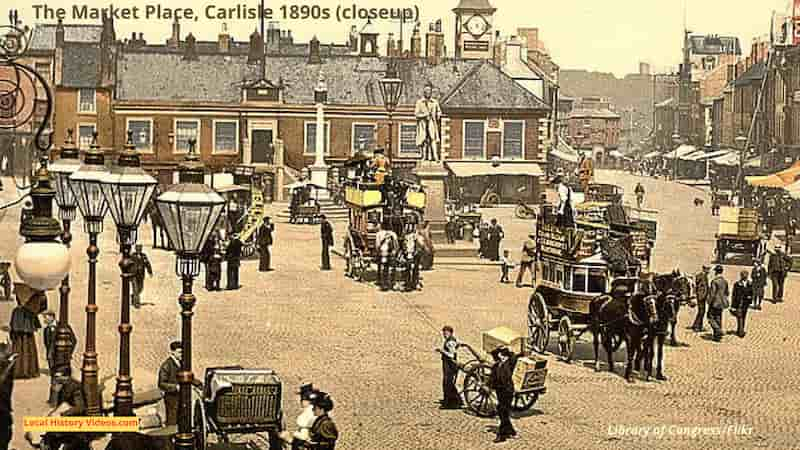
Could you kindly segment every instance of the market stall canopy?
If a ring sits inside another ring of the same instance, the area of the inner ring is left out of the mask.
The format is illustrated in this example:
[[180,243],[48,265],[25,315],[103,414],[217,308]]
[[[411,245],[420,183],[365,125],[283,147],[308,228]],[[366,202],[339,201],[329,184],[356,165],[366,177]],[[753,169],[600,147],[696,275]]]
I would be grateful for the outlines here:
[[445,163],[456,177],[464,178],[478,176],[504,175],[533,176],[539,177],[544,175],[544,174],[539,164],[526,162],[521,163],[506,161],[501,162],[495,165],[490,161],[462,161],[456,162],[450,161]]
[[652,159],[661,156],[661,153],[657,151],[653,151],[643,156],[643,159]]
[[800,181],[796,182],[784,187],[784,188],[789,194],[793,199],[800,199]]
[[327,189],[327,188],[317,185],[314,184],[309,181],[305,180],[307,181],[298,181],[290,184],[286,186],[286,188],[291,189],[301,188],[304,187],[309,186],[314,187],[314,188],[323,190]]
[[617,150],[613,150],[609,152],[608,155],[615,158],[626,158],[624,154]]
[[549,154],[565,161],[574,163],[578,163],[580,158],[579,154],[573,148],[559,138],[558,143],[555,147],[550,150]]
[[709,160],[720,157],[726,155],[731,152],[728,150],[718,150],[710,152],[700,151],[691,154],[682,159],[690,161],[704,161]]
[[752,186],[778,188],[783,188],[793,184],[800,178],[800,162],[797,162],[789,168],[773,174],[764,176],[756,176],[746,177],[746,182]]
[[739,156],[738,151],[732,151],[731,153],[711,159],[712,164],[727,166],[738,166],[739,162]]
[[674,150],[663,155],[663,157],[669,159],[673,159],[677,156],[679,159],[692,153],[698,150],[693,146],[684,144],[680,146]]

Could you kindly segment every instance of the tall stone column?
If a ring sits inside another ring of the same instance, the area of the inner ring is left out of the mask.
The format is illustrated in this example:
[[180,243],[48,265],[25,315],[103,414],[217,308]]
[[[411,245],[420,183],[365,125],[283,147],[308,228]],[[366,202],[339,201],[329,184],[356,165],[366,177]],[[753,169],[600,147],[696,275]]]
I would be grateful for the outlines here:
[[[327,188],[328,172],[328,168],[324,161],[325,141],[325,137],[324,105],[327,99],[327,89],[324,78],[321,74],[318,83],[315,89],[316,117],[315,163],[310,167],[312,184]],[[326,188],[325,190],[318,190],[317,195],[317,199],[329,199],[329,194]]]
[[446,194],[446,182],[448,174],[442,161],[432,161],[420,160],[414,170],[414,174],[419,178],[420,183],[423,187],[426,194],[426,206],[423,220],[430,222],[432,237],[435,244],[443,244],[447,243],[445,227],[446,227],[447,219],[445,206]]

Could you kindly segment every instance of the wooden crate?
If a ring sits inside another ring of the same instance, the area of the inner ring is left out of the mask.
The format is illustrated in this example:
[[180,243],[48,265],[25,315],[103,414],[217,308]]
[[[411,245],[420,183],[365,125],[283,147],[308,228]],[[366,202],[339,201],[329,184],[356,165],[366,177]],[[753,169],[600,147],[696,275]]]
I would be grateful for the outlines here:
[[498,327],[489,331],[482,333],[482,348],[484,352],[489,353],[501,346],[507,346],[513,351],[519,353],[523,352],[524,337],[507,327]]
[[547,372],[546,365],[547,361],[542,359],[538,360],[530,357],[519,357],[512,376],[515,390],[517,392],[541,389],[544,385]]

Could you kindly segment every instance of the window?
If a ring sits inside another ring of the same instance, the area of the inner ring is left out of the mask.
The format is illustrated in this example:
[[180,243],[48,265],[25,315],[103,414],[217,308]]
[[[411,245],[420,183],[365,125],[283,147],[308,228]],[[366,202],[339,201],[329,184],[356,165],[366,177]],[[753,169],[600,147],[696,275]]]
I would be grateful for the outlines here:
[[35,71],[39,74],[49,83],[51,82],[51,64],[48,62],[35,62]]
[[354,155],[358,151],[364,149],[375,149],[375,134],[376,126],[373,124],[353,124],[352,135],[351,151]]
[[606,293],[606,286],[605,269],[589,269],[588,286],[588,293]]
[[472,158],[485,158],[485,121],[464,121],[464,136],[463,155],[465,159]]
[[127,124],[127,131],[132,132],[134,145],[138,151],[147,152],[152,152],[152,125],[153,127],[152,119],[128,119]]
[[[307,121],[305,124],[305,154],[312,155],[316,153],[316,137],[317,125],[316,121]],[[327,120],[324,124],[324,129],[325,137],[323,145],[324,153],[326,155],[330,155],[329,143],[330,139],[330,134],[329,123]]]
[[215,119],[213,131],[214,153],[238,153],[238,121],[233,120],[217,121]]
[[189,151],[189,141],[193,139],[196,143],[195,150],[198,150],[200,121],[196,119],[188,119],[184,120],[176,119],[175,122],[174,151],[177,153],[184,153]]
[[80,149],[85,150],[89,149],[89,148],[92,143],[93,139],[93,135],[96,130],[96,124],[79,124],[78,129],[78,145]]
[[572,282],[572,291],[577,292],[586,292],[587,288],[586,284],[587,282],[587,277],[588,271],[586,267],[582,268],[575,268],[573,277]]
[[524,159],[524,121],[505,121],[503,131],[503,146],[502,153],[504,158],[513,159]]
[[399,154],[418,154],[418,149],[416,143],[416,134],[417,128],[416,124],[400,124],[399,129]]
[[96,113],[96,107],[95,90],[90,88],[83,88],[78,90],[78,113]]

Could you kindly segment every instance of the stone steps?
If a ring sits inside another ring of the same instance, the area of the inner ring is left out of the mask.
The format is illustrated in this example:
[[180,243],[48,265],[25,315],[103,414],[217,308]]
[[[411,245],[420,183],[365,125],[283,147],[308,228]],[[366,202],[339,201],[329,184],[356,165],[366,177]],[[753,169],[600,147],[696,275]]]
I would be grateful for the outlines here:
[[[330,200],[320,200],[320,212],[326,216],[329,220],[347,220],[349,216],[349,212],[348,208],[339,205]],[[288,205],[277,214],[277,218],[288,222],[290,216]]]

